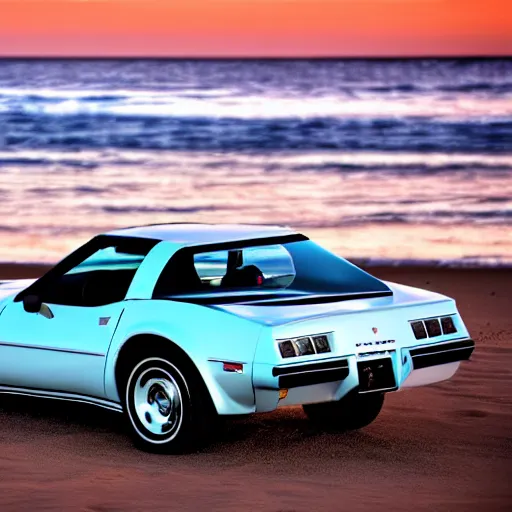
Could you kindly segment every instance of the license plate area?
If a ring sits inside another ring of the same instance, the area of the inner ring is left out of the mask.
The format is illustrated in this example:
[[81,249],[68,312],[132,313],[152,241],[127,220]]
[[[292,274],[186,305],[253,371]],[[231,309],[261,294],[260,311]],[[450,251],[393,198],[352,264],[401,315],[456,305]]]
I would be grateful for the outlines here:
[[393,369],[392,360],[389,356],[384,358],[362,360],[357,362],[359,382],[359,393],[365,393],[383,391],[390,391],[397,388]]

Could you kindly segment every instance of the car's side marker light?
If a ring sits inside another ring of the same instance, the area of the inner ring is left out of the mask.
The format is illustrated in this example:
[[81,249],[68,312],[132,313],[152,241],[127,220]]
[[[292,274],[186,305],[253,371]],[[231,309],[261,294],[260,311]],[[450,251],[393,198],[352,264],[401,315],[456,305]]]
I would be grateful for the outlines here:
[[288,393],[288,389],[280,389],[279,392],[279,400],[282,400],[286,398]]
[[238,373],[243,373],[243,364],[241,363],[224,362],[223,365],[223,369],[225,372]]

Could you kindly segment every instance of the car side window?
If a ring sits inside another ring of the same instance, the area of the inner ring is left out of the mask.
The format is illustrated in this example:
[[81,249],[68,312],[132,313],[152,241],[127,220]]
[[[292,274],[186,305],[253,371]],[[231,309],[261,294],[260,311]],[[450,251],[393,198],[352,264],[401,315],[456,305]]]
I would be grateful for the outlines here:
[[146,255],[124,252],[121,247],[109,246],[98,250],[71,269],[48,283],[41,294],[43,301],[52,304],[92,307],[104,305],[122,301],[125,297],[129,287],[138,268]]

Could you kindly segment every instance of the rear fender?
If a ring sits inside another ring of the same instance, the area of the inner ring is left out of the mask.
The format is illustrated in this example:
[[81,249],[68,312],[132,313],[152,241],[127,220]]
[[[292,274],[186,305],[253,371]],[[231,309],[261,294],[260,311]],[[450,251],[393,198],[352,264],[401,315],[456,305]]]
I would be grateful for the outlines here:
[[[154,335],[168,340],[182,349],[197,368],[209,391],[214,404],[219,414],[247,414],[255,410],[252,380],[252,363],[262,326],[215,309],[198,305],[162,300],[141,300],[128,302],[113,339],[107,357],[105,375],[105,389],[107,397],[112,400],[120,401],[115,378],[115,368],[120,353],[126,342],[135,336],[144,335]],[[243,373],[225,372],[223,362],[236,362],[243,363]],[[145,355],[141,345],[141,358]]]

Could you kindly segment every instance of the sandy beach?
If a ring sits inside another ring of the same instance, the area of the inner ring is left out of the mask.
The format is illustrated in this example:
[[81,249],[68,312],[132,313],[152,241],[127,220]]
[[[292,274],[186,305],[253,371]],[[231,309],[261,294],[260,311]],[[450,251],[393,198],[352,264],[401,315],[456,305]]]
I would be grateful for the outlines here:
[[[450,382],[388,395],[384,409],[377,421],[362,431],[346,434],[321,433],[312,428],[299,407],[285,408],[269,414],[227,420],[222,437],[205,451],[187,456],[157,456],[136,451],[125,435],[120,416],[91,408],[28,399],[2,398],[0,408],[0,511],[19,510],[270,510],[274,511],[339,510],[491,511],[510,510],[512,498],[512,362],[511,270],[462,270],[435,268],[374,268],[370,271],[382,278],[424,287],[454,296],[477,346],[473,357]],[[44,267],[5,265],[0,266],[0,279],[40,275]]]

